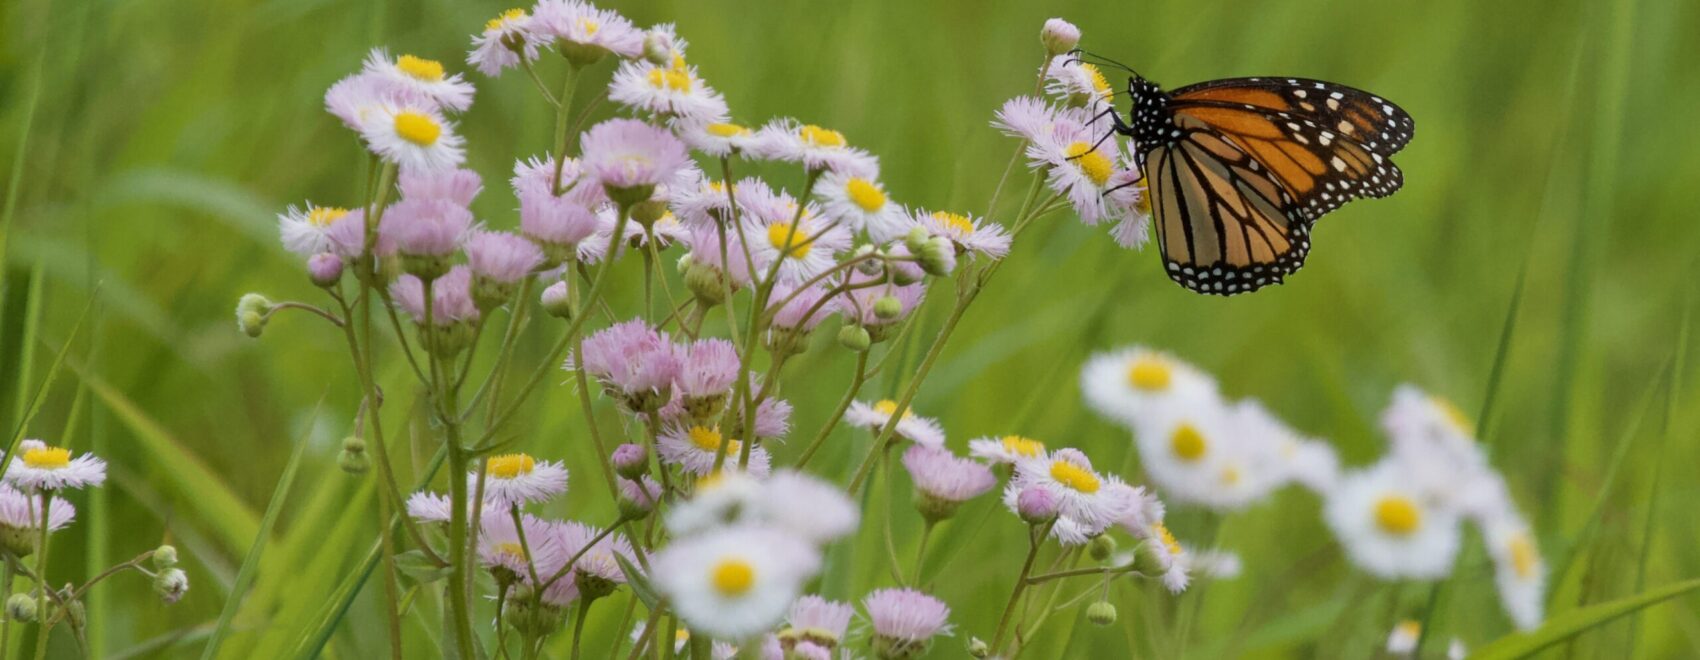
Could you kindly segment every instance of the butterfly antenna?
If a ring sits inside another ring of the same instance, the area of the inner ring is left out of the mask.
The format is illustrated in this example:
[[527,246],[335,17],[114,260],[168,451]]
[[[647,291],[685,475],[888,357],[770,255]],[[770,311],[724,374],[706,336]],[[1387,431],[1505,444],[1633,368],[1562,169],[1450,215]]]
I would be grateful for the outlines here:
[[1136,70],[1129,66],[1118,61],[1109,58],[1080,48],[1076,48],[1069,52],[1075,56],[1070,62],[1080,62],[1085,61],[1083,57],[1089,57],[1094,59],[1096,64],[1102,64],[1112,66],[1121,69],[1137,77],[1144,78]]

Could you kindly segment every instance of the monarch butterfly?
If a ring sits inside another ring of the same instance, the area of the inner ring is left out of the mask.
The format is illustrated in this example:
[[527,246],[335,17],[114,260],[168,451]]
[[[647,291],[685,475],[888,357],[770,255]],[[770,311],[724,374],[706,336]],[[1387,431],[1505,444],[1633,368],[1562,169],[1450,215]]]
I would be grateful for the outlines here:
[[1404,174],[1388,159],[1410,142],[1415,124],[1407,112],[1383,98],[1358,89],[1324,81],[1281,77],[1234,78],[1198,83],[1167,92],[1134,72],[1128,82],[1133,104],[1128,121],[1108,108],[1116,132],[1134,138],[1136,158],[1144,175],[1165,270],[1179,284],[1198,293],[1228,295],[1249,292],[1281,281],[1301,267],[1309,250],[1311,225],[1321,216],[1355,198],[1388,196],[1401,187]]

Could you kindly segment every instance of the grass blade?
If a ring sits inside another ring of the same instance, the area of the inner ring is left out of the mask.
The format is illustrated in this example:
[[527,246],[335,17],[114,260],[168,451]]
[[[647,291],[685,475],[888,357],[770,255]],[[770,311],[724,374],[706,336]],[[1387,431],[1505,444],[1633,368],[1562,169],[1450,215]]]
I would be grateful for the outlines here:
[[16,423],[16,428],[3,454],[0,454],[0,466],[9,465],[18,445],[21,441],[34,418],[40,411],[46,397],[57,377],[76,338],[94,305],[97,295],[91,295],[89,301],[68,334],[66,339],[57,352],[45,379],[32,396],[31,401],[24,414]]
[[1616,600],[1564,612],[1549,619],[1545,625],[1534,631],[1507,635],[1484,646],[1470,657],[1480,660],[1506,660],[1528,657],[1544,649],[1656,604],[1700,589],[1700,579],[1691,579]]
[[308,419],[307,429],[297,443],[280,476],[260,523],[260,527],[249,550],[240,567],[234,585],[201,656],[203,660],[211,660],[215,655],[240,607],[244,595],[251,584],[278,517],[288,497],[295,475],[309,442],[313,426],[325,400],[322,395]]

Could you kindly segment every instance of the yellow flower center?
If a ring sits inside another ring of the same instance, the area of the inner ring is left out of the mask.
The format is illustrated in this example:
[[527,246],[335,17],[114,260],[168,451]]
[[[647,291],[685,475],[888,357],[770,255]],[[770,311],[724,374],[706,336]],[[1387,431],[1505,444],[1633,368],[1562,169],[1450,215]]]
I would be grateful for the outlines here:
[[1415,502],[1408,498],[1397,495],[1386,495],[1377,502],[1375,509],[1376,522],[1383,531],[1398,536],[1407,536],[1417,531],[1421,522],[1421,513]]
[[514,8],[505,11],[495,18],[489,20],[486,24],[486,32],[498,30],[502,29],[506,23],[526,17],[526,12],[524,9]]
[[842,133],[811,124],[803,126],[799,129],[799,136],[806,145],[821,147],[843,147],[848,144]]
[[1472,435],[1474,431],[1474,425],[1469,418],[1450,400],[1437,396],[1431,398],[1433,405],[1440,410],[1445,418],[1454,428],[1458,432],[1467,436]]
[[711,576],[711,583],[718,592],[725,596],[739,596],[749,591],[753,586],[755,575],[754,567],[748,562],[740,559],[732,558],[721,559],[712,569]]
[[675,641],[679,643],[687,642],[690,639],[691,635],[688,629],[680,628],[675,631]]
[[1091,144],[1084,142],[1074,142],[1066,149],[1066,154],[1093,183],[1098,186],[1104,186],[1113,172],[1113,167],[1109,158],[1093,148]]
[[727,188],[725,182],[721,181],[710,181],[707,185],[712,192],[724,194]]
[[670,69],[652,68],[649,73],[649,83],[656,89],[669,89],[679,92],[689,92],[692,85],[691,77],[685,71],[677,69]]
[[419,146],[430,146],[436,143],[442,132],[442,127],[428,115],[415,112],[406,111],[395,114],[394,125],[397,135],[407,141]]
[[1404,637],[1415,639],[1420,635],[1421,629],[1421,624],[1419,621],[1406,619],[1399,622],[1396,627],[1398,634]]
[[1099,478],[1091,471],[1066,461],[1058,460],[1053,462],[1050,471],[1052,478],[1058,482],[1078,492],[1089,494],[1097,492],[1101,485]]
[[1182,423],[1173,432],[1171,436],[1171,447],[1174,454],[1183,461],[1193,462],[1203,458],[1208,448],[1208,442],[1201,432],[1191,424]]
[[1171,555],[1181,555],[1182,549],[1178,542],[1169,529],[1162,523],[1155,523],[1154,529],[1159,540],[1165,547]]
[[1527,579],[1534,577],[1539,558],[1534,546],[1525,534],[1517,534],[1508,541],[1508,548],[1514,573],[1520,578]]
[[495,551],[500,554],[523,560],[526,559],[525,548],[520,543],[514,542],[505,542],[499,544],[495,547]]
[[687,62],[681,51],[674,50],[671,55],[671,68],[681,71],[687,69]]
[[1012,435],[1003,437],[1001,441],[1003,448],[1010,453],[1027,457],[1036,457],[1045,450],[1044,443],[1035,440],[1019,436]]
[[409,76],[416,79],[429,82],[436,82],[444,79],[445,73],[443,65],[437,61],[404,54],[399,57],[396,63],[398,69]]
[[[724,138],[728,138],[747,135],[751,133],[750,129],[736,124],[728,123],[710,123],[705,128],[706,132],[715,137]],[[718,182],[710,184],[718,186]]]
[[767,232],[770,243],[773,247],[781,252],[781,256],[801,259],[807,257],[812,248],[812,241],[806,238],[803,228],[799,227],[793,229],[793,225],[786,223],[776,223],[768,226]]
[[886,203],[887,199],[885,194],[880,188],[870,181],[857,177],[852,177],[846,185],[846,190],[851,201],[865,212],[871,213],[878,212]]
[[580,26],[583,33],[588,37],[593,36],[599,31],[600,27],[599,23],[592,19],[583,17],[580,21]]
[[1168,388],[1172,379],[1172,369],[1164,360],[1151,356],[1141,356],[1133,361],[1128,371],[1127,377],[1130,384],[1136,389],[1148,391],[1162,391]]
[[721,446],[726,445],[728,454],[741,451],[739,440],[724,440],[722,434],[717,430],[701,426],[692,426],[688,433],[688,439],[697,447],[706,452],[718,452]]
[[1142,180],[1135,186],[1139,193],[1139,196],[1136,202],[1136,207],[1139,213],[1147,217],[1151,216],[1153,212],[1151,205],[1151,197],[1146,182]]
[[965,215],[942,211],[935,211],[931,217],[937,222],[958,232],[964,236],[972,235],[974,231],[973,221]]
[[1087,72],[1092,86],[1097,95],[1105,101],[1113,103],[1115,92],[1100,69],[1092,64],[1082,63],[1079,65]]
[[535,468],[536,460],[527,454],[521,453],[499,455],[488,459],[486,466],[486,472],[488,476],[505,479],[511,479],[531,474]]
[[349,213],[348,209],[336,207],[315,207],[309,211],[308,218],[308,222],[313,225],[319,227],[326,227]]
[[[897,402],[888,399],[876,402],[872,407],[875,411],[888,417],[896,413],[897,407]],[[912,409],[905,409],[903,419],[908,419],[913,418],[914,414]]]
[[1240,470],[1236,467],[1230,466],[1223,469],[1220,476],[1222,483],[1227,486],[1232,486],[1237,484],[1240,479]]
[[65,468],[69,465],[71,453],[68,449],[56,447],[39,447],[26,450],[23,455],[24,464],[30,468],[54,470]]

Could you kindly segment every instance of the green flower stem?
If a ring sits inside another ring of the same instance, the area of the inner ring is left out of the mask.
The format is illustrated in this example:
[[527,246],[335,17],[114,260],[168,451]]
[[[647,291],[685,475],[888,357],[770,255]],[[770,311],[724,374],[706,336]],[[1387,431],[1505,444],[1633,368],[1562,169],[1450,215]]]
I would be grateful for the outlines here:
[[47,595],[50,585],[47,574],[50,534],[50,510],[52,498],[51,490],[43,490],[41,494],[41,509],[36,566],[34,571],[37,590],[37,620],[40,624],[35,654],[36,660],[41,660],[46,657],[47,648],[50,637],[52,624],[47,606]]
[[862,351],[858,353],[855,374],[850,385],[831,416],[795,463],[794,468],[801,471],[822,446],[856,397],[867,378],[868,351]]
[[[556,105],[556,122],[554,146],[554,170],[552,179],[554,192],[557,196],[563,192],[561,179],[568,141],[568,122],[579,70],[577,66],[569,64]],[[613,253],[609,252],[610,259]]]
[[1008,625],[1020,599],[1027,586],[1027,582],[1043,540],[1047,538],[1054,522],[1029,528],[1029,549],[1020,572],[1002,614],[990,647],[994,653],[1000,648]]

